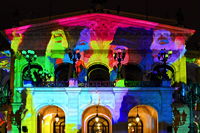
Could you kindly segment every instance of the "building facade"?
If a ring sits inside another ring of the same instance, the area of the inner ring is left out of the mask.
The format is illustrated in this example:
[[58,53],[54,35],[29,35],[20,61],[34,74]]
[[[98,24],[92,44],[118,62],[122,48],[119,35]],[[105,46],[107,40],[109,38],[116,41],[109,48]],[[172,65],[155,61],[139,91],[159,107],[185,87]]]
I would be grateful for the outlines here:
[[[12,107],[13,111],[13,119],[11,132],[50,133],[111,133],[163,133],[172,132],[173,115],[172,112],[172,104],[173,100],[172,95],[175,89],[171,85],[177,83],[186,83],[186,74],[185,41],[195,32],[193,30],[177,27],[131,18],[108,14],[98,13],[92,13],[53,20],[48,22],[23,26],[5,30],[6,34],[11,41],[11,47],[14,53],[13,65],[14,71],[12,75],[14,80],[12,85],[14,86]],[[184,128],[185,131],[190,129]]]

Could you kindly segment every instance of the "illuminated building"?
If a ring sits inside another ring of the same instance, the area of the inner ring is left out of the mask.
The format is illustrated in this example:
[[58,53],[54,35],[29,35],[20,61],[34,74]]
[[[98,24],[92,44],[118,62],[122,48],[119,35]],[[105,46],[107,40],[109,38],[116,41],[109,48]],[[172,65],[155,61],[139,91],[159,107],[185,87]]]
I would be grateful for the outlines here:
[[[14,93],[12,106],[14,115],[13,116],[12,132],[19,132],[20,129],[24,132],[39,133],[74,133],[78,132],[87,133],[136,133],[162,133],[171,132],[173,120],[172,113],[172,94],[175,89],[169,85],[178,82],[186,83],[186,73],[185,42],[194,32],[194,30],[166,25],[137,19],[102,13],[87,14],[58,19],[42,23],[23,26],[5,30],[6,34],[11,41],[11,47],[15,55],[13,76]],[[166,52],[166,54],[160,53],[162,51]]]

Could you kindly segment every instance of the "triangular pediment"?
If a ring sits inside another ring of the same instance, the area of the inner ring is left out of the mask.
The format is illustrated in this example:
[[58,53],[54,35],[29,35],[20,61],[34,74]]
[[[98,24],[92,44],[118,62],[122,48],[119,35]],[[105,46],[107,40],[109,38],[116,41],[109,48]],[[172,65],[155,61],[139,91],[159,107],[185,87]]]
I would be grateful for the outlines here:
[[195,31],[193,30],[187,29],[185,28],[172,26],[158,23],[145,20],[143,20],[132,18],[125,17],[116,15],[99,13],[88,13],[90,14],[86,14],[69,17],[58,19],[53,20],[41,23],[30,25],[23,26],[14,28],[7,30],[6,30],[9,34],[9,31],[18,30],[24,30],[28,27],[31,27],[36,30],[47,28],[51,28],[57,26],[65,26],[63,27],[70,26],[75,26],[98,27],[98,29],[101,25],[107,26],[110,28],[115,27],[133,27],[149,29],[149,28],[158,29],[163,29],[170,30],[176,32],[192,33]]
[[188,37],[193,34],[194,30],[166,25],[148,21],[120,16],[116,15],[99,13],[89,13],[91,14],[86,14],[75,16],[58,19],[52,20],[47,22],[29,25],[14,28],[5,30],[6,33],[10,40],[14,40],[12,46],[18,44],[15,49],[21,50],[23,49],[46,50],[48,44],[51,43],[52,37],[56,34],[62,34],[65,36],[65,40],[67,40],[66,45],[74,46],[81,42],[83,40],[87,42],[94,40],[98,42],[98,45],[103,45],[103,43],[107,41],[111,44],[117,43],[117,46],[127,42],[126,46],[133,48],[135,48],[135,45],[142,46],[140,49],[146,48],[145,45],[149,47],[153,41],[153,37],[154,31],[159,30],[163,32],[167,31],[170,34]]

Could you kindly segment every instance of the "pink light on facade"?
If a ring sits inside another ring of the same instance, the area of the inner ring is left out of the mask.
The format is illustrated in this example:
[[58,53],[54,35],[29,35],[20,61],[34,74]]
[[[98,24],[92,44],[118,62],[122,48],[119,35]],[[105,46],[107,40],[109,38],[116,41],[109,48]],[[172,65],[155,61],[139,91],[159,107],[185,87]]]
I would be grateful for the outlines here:
[[13,32],[16,32],[18,34],[22,34],[27,31],[27,29],[31,27],[33,25],[27,25],[25,26],[17,27],[9,29],[4,30],[4,31],[9,39],[12,40],[13,38],[13,34],[12,36]]

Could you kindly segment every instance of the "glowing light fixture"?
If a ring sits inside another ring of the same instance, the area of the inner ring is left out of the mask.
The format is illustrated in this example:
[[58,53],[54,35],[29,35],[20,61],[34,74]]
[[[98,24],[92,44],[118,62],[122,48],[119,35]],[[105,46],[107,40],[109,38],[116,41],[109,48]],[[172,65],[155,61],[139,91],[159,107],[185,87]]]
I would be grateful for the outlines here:
[[138,112],[138,105],[137,108],[137,113],[136,118],[136,122],[139,122],[140,120],[140,118]]
[[98,111],[98,104],[96,107],[96,111],[97,113],[95,117],[95,121],[98,122],[99,122]]
[[57,113],[55,117],[55,121],[58,122],[59,121],[58,110],[58,106],[57,108]]

